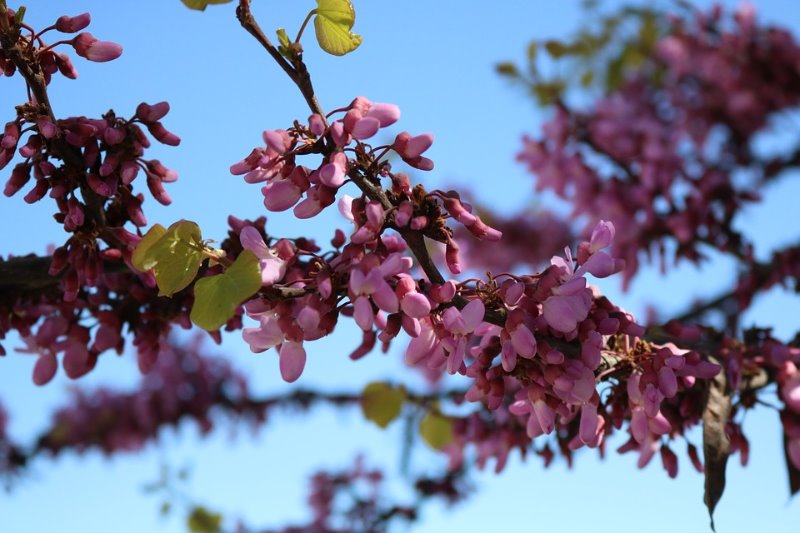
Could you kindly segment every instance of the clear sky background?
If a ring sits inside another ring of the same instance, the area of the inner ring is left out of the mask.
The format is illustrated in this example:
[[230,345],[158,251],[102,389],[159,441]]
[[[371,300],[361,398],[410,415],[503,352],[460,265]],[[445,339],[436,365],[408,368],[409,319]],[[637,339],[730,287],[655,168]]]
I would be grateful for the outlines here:
[[[76,82],[57,77],[50,90],[57,116],[98,116],[110,108],[130,117],[139,102],[169,101],[173,109],[163,122],[183,139],[179,149],[156,145],[147,153],[180,173],[180,181],[167,186],[174,203],[165,209],[148,198],[144,208],[150,222],[168,224],[182,217],[200,222],[206,237],[224,238],[228,213],[244,218],[265,215],[259,188],[229,174],[228,167],[260,143],[262,129],[285,127],[309,114],[297,90],[234,18],[233,5],[213,6],[204,13],[190,12],[177,0],[118,2],[95,0],[27,1],[28,21],[36,28],[52,23],[60,14],[93,13],[92,34],[121,43],[126,51],[118,61],[100,65],[74,59],[80,76]],[[432,186],[468,185],[486,205],[513,211],[533,201],[548,203],[550,198],[533,199],[532,178],[514,160],[523,132],[535,133],[545,114],[493,72],[493,65],[502,60],[521,60],[530,39],[565,36],[582,23],[579,2],[407,0],[400,2],[356,0],[356,29],[365,39],[359,51],[339,59],[319,52],[308,34],[305,55],[324,109],[346,106],[356,95],[398,104],[404,115],[394,131],[434,132],[437,138],[429,154],[437,164],[434,173],[412,176]],[[259,432],[223,425],[210,437],[202,440],[193,424],[163,432],[158,442],[140,453],[105,458],[96,453],[38,460],[11,493],[0,493],[0,532],[183,532],[183,516],[159,517],[159,499],[144,493],[142,486],[158,477],[160,464],[191,469],[186,489],[194,500],[258,526],[275,526],[305,519],[306,476],[319,468],[347,466],[357,451],[399,476],[401,427],[381,431],[363,422],[360,412],[320,409],[311,415],[281,414]],[[671,481],[656,460],[644,471],[635,469],[635,456],[612,453],[601,462],[591,450],[580,453],[572,472],[561,462],[545,471],[537,459],[522,464],[516,454],[503,474],[483,473],[473,477],[478,490],[466,503],[451,509],[429,506],[413,532],[461,531],[704,531],[708,522],[702,499],[702,477],[692,469],[678,444],[681,473]],[[744,424],[752,449],[749,468],[740,468],[737,455],[730,463],[728,488],[716,514],[718,532],[797,532],[800,521],[800,503],[789,501],[777,413],[761,408]],[[138,380],[134,357],[103,356],[94,372],[75,383],[60,375],[43,389],[31,384],[33,357],[13,354],[0,361],[0,397],[11,413],[10,434],[24,442],[47,424],[52,408],[63,402],[67,388],[113,384],[130,387]],[[308,346],[309,362],[298,385],[357,391],[369,380],[394,378],[401,369],[399,350],[350,363],[346,356],[357,343],[355,326],[342,321],[337,334]],[[669,314],[694,297],[715,293],[733,278],[733,265],[718,260],[710,271],[681,267],[665,279],[652,269],[641,274],[627,294],[611,279],[599,285],[614,301],[640,315],[648,303]],[[50,218],[54,207],[45,201],[30,207],[20,197],[0,198],[1,254],[44,253],[48,243],[63,243],[64,233]],[[759,237],[759,255],[797,239],[796,204],[800,187],[794,178],[765,191],[765,203],[746,212],[739,222]],[[290,389],[280,380],[274,351],[254,356],[236,333],[211,350],[225,356],[248,375],[255,391],[268,394]],[[744,323],[776,326],[776,334],[785,340],[798,329],[799,300],[776,291],[759,299]],[[344,223],[332,208],[324,216],[302,223],[287,215],[269,214],[268,230],[276,235],[317,237],[323,243]],[[314,2],[256,0],[254,10],[267,33],[283,25],[292,36]],[[800,4],[786,0],[755,1],[761,20],[786,25],[800,33]],[[0,123],[11,119],[12,107],[25,99],[21,79],[0,79]],[[439,471],[443,460],[417,446],[414,459],[417,470]]]

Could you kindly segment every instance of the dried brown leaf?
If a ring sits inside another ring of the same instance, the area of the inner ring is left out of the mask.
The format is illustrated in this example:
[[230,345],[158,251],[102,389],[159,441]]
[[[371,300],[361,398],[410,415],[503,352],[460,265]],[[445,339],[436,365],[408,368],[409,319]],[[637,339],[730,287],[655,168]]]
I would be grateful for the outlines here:
[[724,491],[726,463],[730,454],[730,443],[725,431],[726,425],[729,419],[731,410],[731,395],[727,385],[727,380],[723,369],[709,384],[707,398],[703,414],[703,446],[705,461],[705,488],[704,501],[709,511],[712,531],[714,529],[713,512]]

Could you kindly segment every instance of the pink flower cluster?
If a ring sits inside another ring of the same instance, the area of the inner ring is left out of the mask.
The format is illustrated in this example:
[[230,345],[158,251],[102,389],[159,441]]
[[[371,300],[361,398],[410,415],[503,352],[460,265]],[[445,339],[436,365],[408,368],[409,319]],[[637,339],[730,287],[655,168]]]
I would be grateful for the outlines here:
[[54,413],[53,431],[40,437],[37,447],[54,455],[69,449],[81,453],[96,447],[106,453],[137,450],[156,437],[163,427],[176,426],[183,419],[194,419],[206,433],[213,427],[211,412],[213,407],[223,401],[233,404],[246,396],[246,384],[243,378],[235,373],[223,359],[203,357],[198,354],[199,343],[196,339],[182,349],[165,343],[158,362],[143,380],[139,388],[131,393],[120,393],[102,388],[90,393],[75,389],[70,405]]
[[760,199],[760,185],[788,165],[791,159],[778,157],[765,164],[752,140],[774,114],[800,104],[800,47],[786,31],[755,26],[752,10],[741,9],[730,27],[717,8],[708,15],[698,13],[693,23],[674,18],[666,36],[657,44],[657,53],[623,81],[622,85],[585,111],[576,111],[561,103],[539,139],[526,137],[519,157],[537,177],[536,190],[550,189],[573,205],[573,213],[591,223],[601,217],[613,221],[619,232],[613,253],[627,261],[625,276],[629,281],[637,269],[641,251],[658,252],[663,258],[671,248],[677,257],[699,262],[706,246],[744,258],[750,255],[749,244],[731,222],[743,206]]
[[[42,40],[42,35],[53,30],[63,33],[76,33],[86,28],[91,23],[91,17],[89,13],[84,13],[76,16],[62,16],[57,19],[56,23],[36,33],[28,27],[29,33],[21,32],[18,38],[18,50],[27,56],[36,65],[43,75],[46,84],[50,83],[53,74],[57,72],[70,79],[76,79],[78,74],[68,55],[56,51],[55,47],[63,44],[72,46],[77,54],[85,59],[95,62],[109,62],[121,56],[123,50],[119,44],[98,40],[91,33],[83,32],[71,39],[62,40],[47,46]],[[16,66],[4,51],[0,50],[0,75],[12,76],[17,70]],[[13,24],[15,12],[11,9],[7,9],[8,22]]]
[[[267,182],[262,189],[267,210],[284,210],[293,207],[298,218],[310,218],[335,201],[337,191],[348,182],[385,177],[392,181],[384,201],[364,194],[357,198],[342,194],[338,204],[341,214],[355,226],[349,238],[339,229],[332,242],[340,251],[307,262],[296,259],[308,251],[295,249],[285,240],[268,244],[254,228],[239,227],[241,246],[251,250],[260,258],[264,287],[302,289],[306,294],[291,301],[275,302],[259,297],[246,305],[247,314],[260,322],[257,327],[244,329],[244,338],[256,353],[276,346],[280,354],[281,375],[289,382],[298,379],[307,359],[303,342],[329,334],[335,325],[341,308],[336,305],[345,296],[350,303],[340,311],[353,316],[363,333],[363,341],[351,357],[366,355],[379,339],[385,347],[402,329],[415,338],[424,332],[431,309],[452,299],[454,290],[445,298],[433,295],[440,287],[428,291],[409,274],[413,261],[404,255],[407,246],[401,238],[384,234],[385,230],[415,231],[447,245],[449,267],[458,273],[457,247],[446,224],[447,218],[455,218],[478,239],[498,240],[501,233],[483,223],[455,193],[427,192],[421,186],[411,187],[407,175],[393,172],[385,156],[392,149],[408,164],[419,169],[433,169],[433,163],[421,156],[432,143],[432,135],[399,134],[392,145],[372,147],[363,142],[399,119],[400,112],[395,105],[374,103],[360,96],[347,107],[339,110],[345,116],[329,125],[320,115],[311,116],[307,126],[298,125],[288,130],[269,130],[262,134],[266,147],[254,149],[244,160],[230,167],[233,174],[244,174],[245,182]],[[321,153],[324,159],[314,171],[297,163],[297,157]]]

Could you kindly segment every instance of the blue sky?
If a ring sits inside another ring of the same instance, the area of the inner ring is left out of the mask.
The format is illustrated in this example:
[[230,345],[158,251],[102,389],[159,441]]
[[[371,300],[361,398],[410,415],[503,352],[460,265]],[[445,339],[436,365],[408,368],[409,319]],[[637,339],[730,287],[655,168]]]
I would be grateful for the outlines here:
[[[167,209],[148,199],[144,209],[150,222],[168,224],[182,217],[198,221],[207,237],[224,237],[229,212],[243,218],[264,215],[260,189],[228,174],[228,167],[260,143],[262,129],[285,127],[309,114],[297,90],[235,21],[232,5],[210,7],[206,13],[189,12],[177,0],[114,2],[97,0],[27,1],[29,23],[40,28],[62,14],[93,13],[92,34],[121,43],[126,51],[118,61],[100,65],[76,59],[79,80],[56,79],[50,91],[57,115],[97,116],[111,108],[129,116],[139,102],[169,101],[173,107],[164,124],[183,138],[180,148],[155,146],[148,154],[180,172],[180,180],[167,188],[175,202]],[[493,64],[506,59],[521,60],[530,39],[564,36],[582,22],[578,2],[356,1],[356,29],[365,39],[359,51],[339,59],[323,54],[307,39],[305,56],[324,109],[347,105],[356,95],[398,104],[404,114],[397,128],[437,135],[430,153],[437,170],[421,178],[429,185],[467,184],[493,208],[513,210],[533,200],[532,179],[514,160],[523,132],[535,132],[545,115],[493,72]],[[164,432],[158,443],[139,454],[104,458],[98,454],[39,461],[11,494],[0,494],[0,529],[7,532],[184,531],[181,519],[158,517],[158,499],[143,493],[142,485],[157,478],[160,464],[191,467],[189,492],[196,500],[257,525],[277,525],[305,517],[306,476],[318,468],[346,465],[359,450],[394,474],[398,474],[400,427],[380,431],[364,423],[359,413],[323,410],[309,416],[285,414],[254,435],[246,427],[232,431],[223,425],[211,438],[200,440],[193,425]],[[489,472],[475,476],[479,491],[465,504],[454,509],[432,506],[414,531],[548,530],[703,531],[708,520],[702,501],[702,479],[681,456],[681,475],[671,481],[655,462],[642,472],[634,468],[635,458],[612,453],[601,463],[591,451],[579,455],[576,469],[568,472],[562,463],[545,471],[536,460],[523,464],[516,457],[500,477]],[[796,531],[800,507],[789,500],[776,413],[761,409],[745,425],[752,447],[750,467],[743,469],[731,461],[728,487],[717,512],[718,531]],[[0,362],[0,397],[12,414],[11,434],[23,440],[43,427],[69,387],[90,387],[107,382],[129,387],[138,378],[133,356],[102,358],[95,372],[75,383],[61,376],[42,389],[30,381],[32,358],[14,354]],[[354,391],[370,380],[392,378],[401,368],[398,353],[374,354],[354,364],[345,357],[355,344],[353,324],[341,324],[341,333],[310,345],[308,366],[299,384]],[[682,308],[685,301],[729,284],[733,266],[718,260],[711,271],[682,267],[665,279],[654,271],[644,272],[625,295],[612,279],[600,286],[624,307],[640,314],[648,302],[668,311]],[[49,219],[53,209],[46,201],[30,207],[18,197],[0,199],[1,253],[43,253],[48,243],[62,243],[65,234]],[[796,240],[795,203],[800,187],[795,180],[765,191],[765,205],[747,212],[740,221],[758,235],[761,251]],[[251,378],[255,390],[266,394],[289,389],[279,378],[275,354],[252,355],[236,334],[213,350],[229,358]],[[758,301],[746,321],[776,325],[777,335],[787,337],[797,330],[798,298],[774,292]],[[255,12],[266,32],[284,25],[292,36],[313,1],[255,1]],[[270,214],[268,227],[274,234],[317,236],[323,243],[343,221],[333,212],[304,223],[282,214]],[[764,20],[800,27],[800,5],[780,0],[756,2]],[[0,80],[1,121],[11,119],[11,106],[24,100],[21,79]],[[441,461],[418,447],[419,468],[439,468]]]

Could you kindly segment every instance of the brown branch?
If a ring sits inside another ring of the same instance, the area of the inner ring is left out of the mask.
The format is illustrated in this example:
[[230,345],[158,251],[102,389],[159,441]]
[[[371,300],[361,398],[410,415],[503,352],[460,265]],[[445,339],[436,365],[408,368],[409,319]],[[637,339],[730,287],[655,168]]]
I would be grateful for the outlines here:
[[[52,256],[38,256],[32,254],[24,256],[13,257],[6,260],[0,259],[0,307],[6,306],[10,307],[14,305],[18,299],[27,297],[38,298],[46,294],[50,291],[56,291],[53,296],[58,298],[61,293],[57,291],[62,276],[61,274],[53,276],[49,274],[49,268],[52,260]],[[308,293],[308,289],[304,288],[276,286],[271,286],[262,289],[261,293],[267,300],[283,300],[301,297]],[[103,273],[115,273],[126,272],[136,275],[140,274],[119,260],[103,260]]]
[[244,29],[254,37],[278,64],[295,84],[301,92],[312,112],[318,114],[325,121],[325,114],[315,95],[310,76],[303,64],[299,52],[294,66],[283,56],[264,33],[253,16],[250,7],[251,0],[240,0],[236,12],[237,18]]
[[[237,17],[242,27],[258,41],[278,64],[295,84],[303,95],[311,111],[324,118],[325,114],[315,95],[309,74],[300,54],[296,52],[292,65],[283,56],[263,32],[252,14],[250,7],[250,0],[240,0],[236,11]],[[445,280],[430,256],[425,245],[424,236],[421,232],[405,228],[399,232],[430,281],[437,284],[443,284]],[[367,177],[354,170],[349,173],[349,177],[370,200],[380,203],[386,211],[394,207],[381,187],[377,185]],[[498,312],[490,312],[492,322],[502,326],[505,322],[505,314]],[[466,306],[467,300],[459,297],[455,303],[460,307]]]

